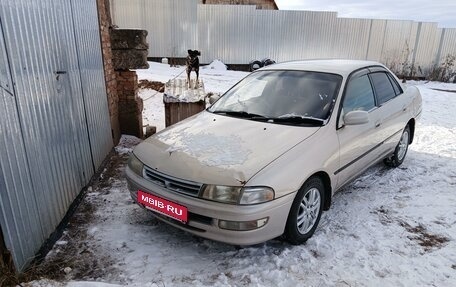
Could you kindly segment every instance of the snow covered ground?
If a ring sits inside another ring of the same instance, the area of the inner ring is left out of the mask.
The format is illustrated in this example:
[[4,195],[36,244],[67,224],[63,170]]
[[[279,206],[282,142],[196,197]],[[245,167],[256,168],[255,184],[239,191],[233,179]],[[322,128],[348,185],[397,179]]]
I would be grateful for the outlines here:
[[[80,226],[72,224],[46,259],[45,265],[60,261],[60,272],[69,267],[65,276],[69,283],[44,280],[31,282],[27,286],[67,286],[76,287],[128,285],[133,286],[456,286],[456,93],[438,91],[433,89],[456,91],[456,84],[415,82],[423,96],[423,114],[417,126],[415,139],[402,166],[396,169],[389,169],[380,164],[369,169],[357,180],[335,195],[331,209],[324,213],[315,235],[305,245],[293,246],[278,239],[247,248],[240,248],[199,238],[161,223],[144,210],[132,203],[122,173],[127,151],[139,141],[124,136],[110,165],[101,177],[103,184],[95,184],[87,195],[83,206],[92,206],[94,214]],[[245,73],[208,69],[201,72],[207,91],[222,92],[247,74]],[[179,74],[183,68],[170,68],[166,65],[152,63],[150,70],[138,72],[139,78],[163,82]],[[162,94],[156,94],[153,100],[145,101],[146,115],[151,123],[163,117],[159,112]],[[88,263],[95,272],[80,272],[84,265]],[[77,260],[88,251],[90,256],[82,261]],[[141,95],[144,99],[152,95],[144,90]],[[81,238],[86,238],[82,245]]]
[[[207,66],[200,67],[200,79],[203,80],[206,92],[219,93],[223,93],[249,73],[242,72],[227,71],[225,65],[219,61],[215,61]],[[140,89],[139,96],[144,100],[143,124],[157,127],[157,132],[165,128],[164,113],[163,94],[151,89]],[[167,65],[153,62],[149,62],[150,68],[146,70],[137,70],[138,80],[159,81],[165,83],[169,80],[174,78],[181,79],[186,79],[185,66],[179,67],[170,67]],[[196,76],[194,72],[191,75],[193,80]]]

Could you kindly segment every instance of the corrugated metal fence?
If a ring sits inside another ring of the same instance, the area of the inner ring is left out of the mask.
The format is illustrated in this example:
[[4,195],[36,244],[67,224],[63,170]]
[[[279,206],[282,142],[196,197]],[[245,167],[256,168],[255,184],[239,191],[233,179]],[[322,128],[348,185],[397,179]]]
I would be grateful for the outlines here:
[[437,27],[437,23],[416,22],[412,21],[339,18],[335,12],[256,10],[255,6],[235,5],[202,5],[196,0],[111,0],[111,4],[113,23],[122,28],[139,28],[148,30],[150,44],[149,57],[185,57],[187,49],[198,49],[202,51],[201,61],[206,64],[216,58],[230,64],[242,64],[268,57],[279,62],[298,59],[321,58],[340,58],[373,60],[382,62],[398,70],[402,69],[402,63],[406,62],[410,65],[420,66],[422,70],[428,69],[435,63],[439,62],[449,54],[456,55],[456,29],[442,29]]
[[30,261],[43,242],[54,230],[79,192],[88,182],[112,147],[111,131],[104,80],[96,0],[2,0],[0,6],[0,211],[0,222],[8,249],[12,252],[16,267],[20,270]]
[[[188,47],[196,47],[198,39],[197,12],[196,0],[184,1],[155,1],[133,0],[121,1],[111,2],[111,17],[122,19],[120,23],[128,23],[129,28],[140,28],[148,31],[148,39],[160,39],[160,45],[152,45],[154,52],[148,55],[168,55],[174,57],[178,57],[184,54],[186,55]],[[125,26],[115,22],[119,27],[127,27]]]

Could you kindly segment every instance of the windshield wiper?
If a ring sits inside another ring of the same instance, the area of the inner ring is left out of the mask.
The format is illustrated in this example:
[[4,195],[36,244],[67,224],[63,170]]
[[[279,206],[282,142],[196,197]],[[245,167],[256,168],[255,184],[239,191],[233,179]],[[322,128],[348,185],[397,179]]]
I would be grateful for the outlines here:
[[212,112],[215,114],[223,114],[235,117],[251,119],[252,118],[260,118],[264,119],[265,118],[264,116],[252,113],[250,113],[243,111],[222,110],[221,110],[217,110]]
[[325,120],[317,118],[301,116],[290,116],[286,117],[282,117],[274,118],[273,121],[277,123],[287,123],[308,124],[323,125],[325,124]]
[[276,118],[270,117],[265,117],[261,116],[263,117],[253,117],[249,119],[254,120],[269,122],[272,123],[293,124],[305,124],[318,125],[320,126],[325,124],[325,120],[324,120],[317,118],[300,116],[274,117]]
[[317,125],[321,126],[325,124],[325,120],[317,118],[301,116],[294,116],[268,117],[261,115],[247,112],[243,111],[221,110],[217,110],[212,112],[215,114],[224,114],[230,116],[252,120],[266,122],[274,123],[291,124],[306,124]]

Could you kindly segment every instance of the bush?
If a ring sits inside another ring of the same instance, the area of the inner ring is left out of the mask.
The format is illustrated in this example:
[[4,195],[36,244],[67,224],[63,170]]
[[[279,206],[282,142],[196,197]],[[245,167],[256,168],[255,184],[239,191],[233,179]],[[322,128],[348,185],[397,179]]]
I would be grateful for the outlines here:
[[456,72],[454,64],[455,66],[456,57],[452,55],[448,54],[443,61],[439,67],[437,64],[432,67],[427,78],[427,80],[434,81],[446,82],[450,82],[452,79],[455,84],[456,82]]
[[394,74],[403,79],[403,83],[407,79],[413,79],[417,76],[417,71],[421,73],[421,68],[417,67],[413,64],[411,59],[414,51],[410,49],[408,41],[405,41],[403,49],[401,52],[397,51],[390,51],[389,56],[387,59],[385,64]]

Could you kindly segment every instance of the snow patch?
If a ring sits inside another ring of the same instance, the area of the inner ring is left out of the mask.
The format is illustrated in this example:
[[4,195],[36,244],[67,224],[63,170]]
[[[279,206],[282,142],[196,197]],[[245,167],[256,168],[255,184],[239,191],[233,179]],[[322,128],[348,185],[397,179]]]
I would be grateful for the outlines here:
[[202,69],[208,69],[221,71],[225,71],[227,70],[227,66],[224,63],[219,60],[214,60],[208,65],[202,67]]
[[126,154],[131,152],[134,146],[135,146],[141,142],[142,140],[136,137],[128,135],[122,135],[119,143],[115,148],[116,152],[120,154]]
[[172,133],[165,135],[159,134],[158,139],[171,146],[166,150],[169,152],[179,151],[188,154],[197,159],[204,164],[208,166],[222,166],[227,167],[237,165],[242,165],[248,158],[250,151],[245,149],[241,143],[242,139],[236,136],[219,136],[212,134],[210,136],[204,133],[194,134],[182,130],[176,133]]
[[[223,68],[224,64],[217,60],[213,62],[214,64],[214,69],[200,69],[200,78],[204,83],[205,93],[222,94],[243,78],[249,74],[245,72],[229,71]],[[143,100],[144,107],[143,110],[143,124],[157,127],[157,132],[165,128],[165,116],[163,100],[163,94],[151,89],[140,89],[138,94]],[[159,81],[165,83],[172,79],[186,79],[185,67],[170,67],[170,65],[153,62],[149,62],[149,69],[136,70],[138,77],[138,81],[145,79],[151,81]]]

